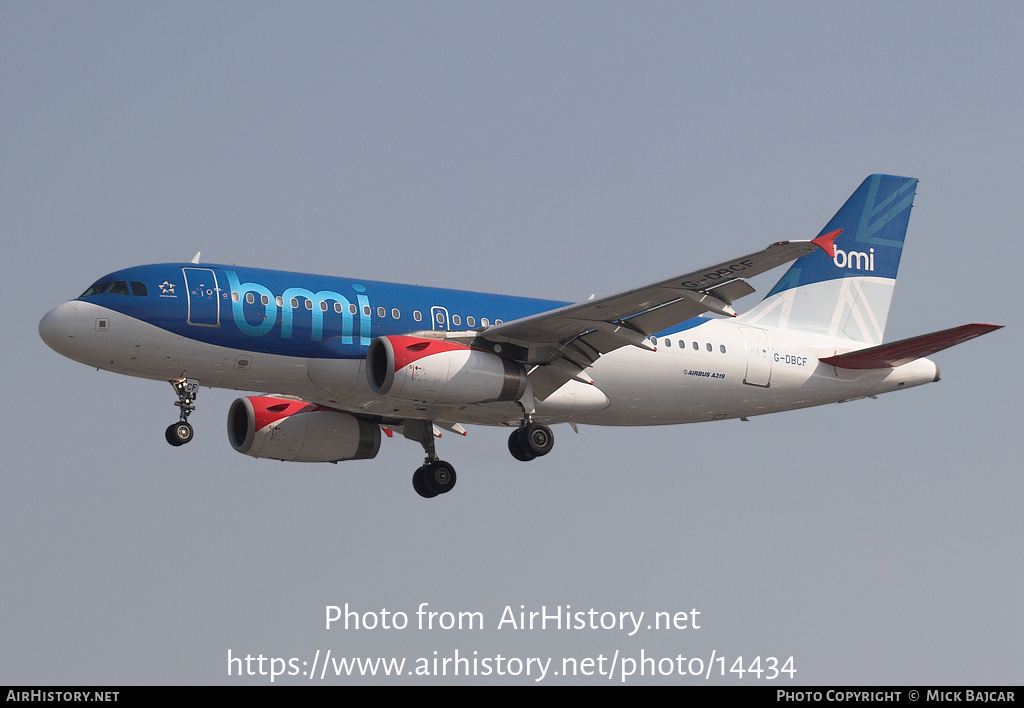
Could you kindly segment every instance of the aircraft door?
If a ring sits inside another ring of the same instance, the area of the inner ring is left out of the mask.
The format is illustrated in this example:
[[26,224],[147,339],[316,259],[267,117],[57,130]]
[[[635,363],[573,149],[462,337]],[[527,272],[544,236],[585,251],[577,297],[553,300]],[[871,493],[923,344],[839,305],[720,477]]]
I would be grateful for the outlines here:
[[446,308],[438,306],[431,307],[431,313],[432,329],[436,331],[449,331],[450,325],[450,319]]
[[744,342],[746,358],[746,372],[744,380],[745,384],[762,387],[769,387],[772,368],[770,352],[770,345],[765,330],[752,327],[740,327],[739,329]]
[[182,269],[184,276],[188,303],[187,324],[194,326],[220,327],[219,312],[221,291],[214,270],[206,268],[195,268],[187,267]]

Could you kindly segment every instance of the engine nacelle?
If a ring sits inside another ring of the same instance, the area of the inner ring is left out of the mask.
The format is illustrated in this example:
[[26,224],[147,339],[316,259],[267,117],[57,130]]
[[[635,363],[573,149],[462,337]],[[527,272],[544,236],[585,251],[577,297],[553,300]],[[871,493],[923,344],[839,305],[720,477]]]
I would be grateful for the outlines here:
[[397,399],[445,404],[464,404],[518,400],[526,392],[527,376],[523,365],[503,359],[494,354],[447,341],[396,335],[377,337],[371,342],[367,355],[367,376],[370,387],[378,394]]
[[236,399],[229,409],[227,424],[230,443],[235,450],[253,457],[305,462],[333,462],[345,460],[374,458],[379,449],[382,434],[378,426],[347,413],[325,408],[299,400],[254,396]]

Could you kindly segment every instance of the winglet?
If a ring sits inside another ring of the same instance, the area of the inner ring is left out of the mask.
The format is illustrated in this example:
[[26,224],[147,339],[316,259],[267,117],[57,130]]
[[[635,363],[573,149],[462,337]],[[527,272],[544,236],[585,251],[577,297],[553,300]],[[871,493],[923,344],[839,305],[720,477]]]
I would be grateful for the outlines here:
[[830,258],[835,258],[834,240],[844,231],[840,229],[829,233],[820,235],[810,242],[820,247]]
[[202,252],[198,251],[194,257],[191,262],[193,264],[199,264],[200,261],[199,261],[201,253]]

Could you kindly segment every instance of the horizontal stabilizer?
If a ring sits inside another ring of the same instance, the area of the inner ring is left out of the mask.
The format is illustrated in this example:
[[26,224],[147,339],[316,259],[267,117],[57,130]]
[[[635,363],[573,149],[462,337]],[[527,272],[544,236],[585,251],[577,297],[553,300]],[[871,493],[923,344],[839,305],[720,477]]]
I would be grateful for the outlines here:
[[820,362],[844,369],[873,369],[894,368],[998,329],[1003,326],[997,325],[976,323],[962,326],[834,356],[821,358]]

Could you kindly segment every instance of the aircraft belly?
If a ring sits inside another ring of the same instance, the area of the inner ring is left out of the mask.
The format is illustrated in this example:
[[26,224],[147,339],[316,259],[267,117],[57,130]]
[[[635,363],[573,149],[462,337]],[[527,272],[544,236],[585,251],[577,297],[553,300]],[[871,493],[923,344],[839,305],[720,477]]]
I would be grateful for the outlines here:
[[[713,320],[691,331],[661,338],[656,353],[634,348],[623,348],[601,358],[588,372],[610,400],[610,406],[600,411],[574,417],[575,422],[602,425],[643,425],[674,424],[746,417],[864,397],[905,384],[892,384],[887,388],[881,386],[888,372],[837,370],[818,361],[818,357],[834,355],[836,348],[851,348],[850,341],[819,337],[795,337],[780,330],[767,330],[767,358],[771,363],[770,375],[758,380],[754,386],[748,383],[747,342],[733,322]],[[918,378],[926,378],[933,369],[928,369]],[[675,343],[665,347],[666,338]],[[712,343],[712,351],[708,352],[706,343]],[[694,340],[700,347],[693,350]]]
[[76,360],[98,368],[148,379],[171,380],[184,375],[198,379],[201,385],[241,390],[283,391],[297,395],[311,394],[316,390],[307,377],[305,359],[253,352],[212,345],[172,333],[138,319],[89,303],[75,303],[82,313],[83,322],[106,320],[103,328],[81,326],[74,350]]
[[315,385],[324,391],[335,396],[348,397],[358,392],[367,398],[374,397],[367,381],[365,367],[365,359],[348,359],[312,358],[307,360],[307,371],[309,380]]
[[610,398],[610,405],[603,410],[578,417],[578,422],[608,425],[642,425],[683,423],[737,417],[749,391],[741,390],[744,368],[742,358],[708,356],[679,349],[678,345],[671,347],[659,347],[657,352],[621,349],[600,359],[590,371],[597,386]]
[[[859,398],[931,381],[937,376],[933,363],[923,360],[892,370],[847,370],[820,363],[817,358],[853,348],[850,341],[789,336],[782,330],[766,330],[769,343],[767,354],[772,363],[768,386],[744,383],[748,370],[743,336],[731,322],[712,320],[695,329],[670,336],[673,345],[666,346],[664,336],[656,353],[629,346],[609,353],[587,370],[595,385],[571,381],[536,406],[535,420],[550,424],[565,422],[599,425],[662,425],[739,418]],[[209,344],[167,331],[132,317],[93,304],[76,302],[81,318],[72,352],[73,359],[103,369],[150,379],[169,380],[185,375],[199,380],[202,386],[285,393],[354,413],[389,418],[408,417],[483,425],[515,425],[522,417],[521,409],[513,402],[449,405],[429,405],[380,397],[369,389],[363,359],[307,358],[254,352]]]
[[610,404],[608,397],[596,384],[586,384],[578,381],[570,380],[545,399],[536,403],[536,416],[569,416],[602,410]]

